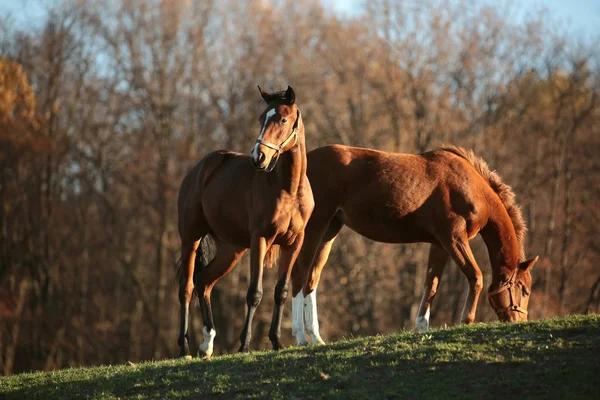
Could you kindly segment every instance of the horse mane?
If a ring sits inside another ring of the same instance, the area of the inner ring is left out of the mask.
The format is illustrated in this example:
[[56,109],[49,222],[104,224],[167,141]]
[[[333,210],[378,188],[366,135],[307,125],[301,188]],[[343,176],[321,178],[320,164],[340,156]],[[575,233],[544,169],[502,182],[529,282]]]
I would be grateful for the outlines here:
[[493,172],[483,158],[476,156],[472,150],[467,150],[463,148],[450,145],[444,145],[439,149],[450,152],[467,160],[488,183],[493,190],[499,197],[510,217],[516,234],[520,255],[520,260],[524,261],[524,242],[527,229],[520,207],[515,200],[515,195],[511,187],[502,181],[504,180],[494,171]]

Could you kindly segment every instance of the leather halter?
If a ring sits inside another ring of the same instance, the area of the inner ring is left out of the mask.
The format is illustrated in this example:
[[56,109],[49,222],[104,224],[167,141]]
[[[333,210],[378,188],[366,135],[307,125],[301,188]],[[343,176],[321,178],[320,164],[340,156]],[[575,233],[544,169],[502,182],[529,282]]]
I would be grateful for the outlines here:
[[[523,286],[523,282],[516,282],[515,280],[518,270],[517,268],[514,272],[509,279],[498,288],[493,291],[488,293],[488,299],[491,306],[497,314],[504,312],[510,312],[508,311],[519,312],[528,315],[528,311],[517,305],[514,302],[512,290],[511,290],[513,286]],[[510,300],[509,306],[500,308],[496,306],[492,297],[505,291],[508,291]]]
[[276,151],[275,159],[271,161],[272,166],[271,168],[267,167],[265,170],[268,172],[272,171],[276,165],[279,157],[283,149],[294,139],[294,144],[291,146],[294,147],[297,143],[297,136],[298,128],[300,117],[300,112],[298,108],[297,114],[297,118],[293,126],[292,131],[285,141],[278,145],[268,142],[261,138],[257,139],[256,143],[272,149]]

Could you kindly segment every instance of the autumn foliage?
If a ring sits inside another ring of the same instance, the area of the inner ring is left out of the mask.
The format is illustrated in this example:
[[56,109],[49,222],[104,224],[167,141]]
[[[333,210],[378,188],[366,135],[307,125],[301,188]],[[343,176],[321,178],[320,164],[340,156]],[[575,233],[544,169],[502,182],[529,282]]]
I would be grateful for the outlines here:
[[[176,223],[176,193],[184,173],[206,153],[223,148],[249,153],[260,129],[258,118],[263,106],[255,85],[274,90],[293,85],[303,112],[308,149],[335,142],[401,152],[422,152],[446,143],[473,149],[514,189],[528,226],[526,254],[542,256],[535,268],[530,314],[533,319],[578,312],[598,312],[600,305],[600,161],[600,63],[597,39],[570,34],[545,13],[516,20],[511,8],[492,7],[475,2],[428,1],[418,2],[372,0],[354,16],[335,15],[316,0],[275,1],[118,1],[65,2],[50,8],[40,24],[18,25],[8,17],[0,23],[0,346],[0,371],[5,374],[40,369],[176,357],[179,314],[174,275],[179,246]],[[371,242],[344,228],[334,246],[319,288],[320,331],[327,342],[346,336],[412,330],[425,274],[428,244],[392,245]],[[249,262],[245,256],[236,269],[219,283],[212,294],[217,327],[216,354],[235,350],[244,316]],[[457,324],[466,292],[466,279],[454,265],[447,267],[432,309],[432,326]],[[266,348],[272,296],[267,290],[255,320],[253,348]],[[490,271],[487,251],[478,237],[472,247],[488,285]],[[192,310],[191,343],[197,346],[201,329],[200,312]],[[283,323],[283,343],[292,344],[289,301]],[[480,321],[496,319],[490,307],[483,301],[477,316]],[[274,288],[275,271],[266,271],[265,288]]]

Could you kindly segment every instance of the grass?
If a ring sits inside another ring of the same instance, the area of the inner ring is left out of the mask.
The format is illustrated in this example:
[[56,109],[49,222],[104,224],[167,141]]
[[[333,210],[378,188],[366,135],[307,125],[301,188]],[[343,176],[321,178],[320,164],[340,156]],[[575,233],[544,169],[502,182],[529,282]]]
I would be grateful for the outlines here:
[[299,348],[295,347],[279,352],[256,352],[215,357],[210,361],[195,359],[191,361],[173,360],[141,363],[134,366],[122,365],[67,369],[44,373],[29,373],[0,378],[0,399],[140,398],[365,398],[373,400],[387,398],[600,398],[600,315],[575,316],[516,324],[478,324],[443,330],[433,330],[423,336],[404,331],[395,335],[355,338],[324,346]]

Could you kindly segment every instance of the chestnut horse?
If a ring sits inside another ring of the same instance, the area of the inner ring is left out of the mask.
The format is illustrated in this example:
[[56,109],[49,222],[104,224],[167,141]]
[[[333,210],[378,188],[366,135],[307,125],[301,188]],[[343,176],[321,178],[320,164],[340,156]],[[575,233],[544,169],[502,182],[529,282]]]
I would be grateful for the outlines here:
[[319,333],[316,306],[316,288],[333,243],[343,225],[372,240],[389,243],[431,242],[424,292],[416,321],[416,330],[421,332],[428,329],[431,302],[435,296],[443,270],[449,258],[453,259],[465,275],[469,284],[469,290],[461,320],[464,324],[473,322],[483,282],[482,275],[469,246],[469,240],[480,232],[487,246],[493,270],[492,283],[488,290],[490,302],[499,318],[505,321],[526,320],[531,282],[530,270],[538,257],[525,261],[523,245],[526,228],[512,191],[495,172],[491,171],[483,160],[461,148],[445,147],[439,150],[416,155],[383,152],[369,149],[332,145],[313,150],[308,155],[308,175],[314,195],[315,208],[305,231],[305,242],[292,273],[293,315],[293,332],[299,344],[307,344],[304,327],[303,310],[309,336],[313,343],[323,343]]
[[[214,285],[233,268],[246,251],[251,247],[251,279],[246,299],[248,311],[241,337],[240,351],[248,351],[254,313],[262,298],[262,281],[265,259],[272,246],[279,245],[281,254],[275,291],[275,304],[269,336],[274,349],[280,349],[280,326],[291,270],[303,243],[305,227],[314,207],[313,195],[306,174],[307,166],[304,127],[300,112],[295,102],[295,94],[291,86],[284,92],[270,94],[258,88],[268,106],[260,117],[261,131],[249,157],[232,151],[218,151],[209,154],[187,173],[180,186],[178,202],[179,231],[182,244],[181,263],[178,272],[180,286],[181,322],[179,342],[182,357],[191,358],[188,343],[188,325],[189,305],[195,288],[200,300],[203,322],[204,341],[198,349],[207,359],[212,355],[215,332],[210,296]],[[204,266],[201,242],[209,234],[216,242],[216,254],[208,264]]]

